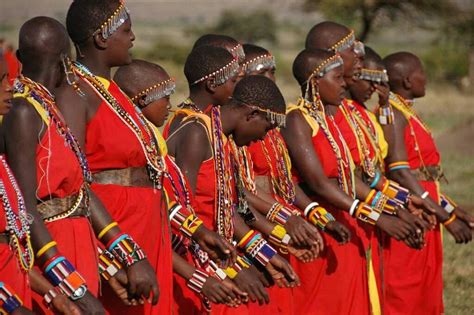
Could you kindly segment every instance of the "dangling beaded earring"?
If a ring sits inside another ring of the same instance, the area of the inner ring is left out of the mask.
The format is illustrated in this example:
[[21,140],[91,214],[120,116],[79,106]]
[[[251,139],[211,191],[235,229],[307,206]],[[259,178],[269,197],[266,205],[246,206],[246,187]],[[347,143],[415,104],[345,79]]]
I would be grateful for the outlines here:
[[78,95],[82,97],[86,97],[85,96],[84,92],[80,89],[77,83],[79,79],[72,69],[73,65],[70,59],[67,55],[63,55],[61,59],[62,59],[63,69],[65,73],[66,77],[66,82],[67,80],[68,85],[72,86]]

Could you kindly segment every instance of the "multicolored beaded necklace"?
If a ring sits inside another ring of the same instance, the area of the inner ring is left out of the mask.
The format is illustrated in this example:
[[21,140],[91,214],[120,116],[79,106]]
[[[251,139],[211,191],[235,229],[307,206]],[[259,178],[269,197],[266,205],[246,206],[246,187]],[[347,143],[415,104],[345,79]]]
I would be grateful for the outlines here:
[[50,93],[46,87],[24,76],[20,76],[16,81],[14,87],[15,91],[19,93],[24,93],[27,87],[30,96],[41,105],[41,106],[47,113],[49,118],[55,125],[59,135],[64,138],[66,144],[74,153],[80,165],[84,180],[88,183],[92,183],[92,175],[85,155],[77,140],[65,123],[55,103],[54,96]]
[[31,243],[28,216],[24,202],[23,197],[14,177],[9,168],[3,156],[0,156],[0,159],[3,166],[7,173],[9,181],[12,185],[16,195],[18,210],[18,214],[14,211],[6,190],[5,185],[2,179],[0,179],[0,195],[2,200],[2,204],[5,212],[6,222],[6,230],[23,272],[28,272],[33,267],[34,261],[34,255]]
[[[293,204],[296,198],[294,186],[291,175],[291,162],[287,148],[278,131],[274,129],[268,132],[266,138],[260,142],[268,165],[270,169],[270,173],[273,186],[273,192],[281,197],[289,204]],[[274,167],[273,160],[275,160],[276,170]],[[269,148],[271,148],[271,152],[270,154]]]
[[162,177],[165,170],[165,165],[158,145],[158,141],[151,127],[147,122],[140,109],[131,103],[134,108],[138,121],[136,121],[132,115],[122,107],[115,97],[114,97],[97,77],[88,69],[83,65],[78,62],[74,62],[72,68],[73,72],[83,79],[107,105],[125,124],[135,135],[139,141],[147,161],[147,165],[149,176],[157,189],[162,189]]
[[234,208],[235,206],[232,185],[230,184],[232,181],[232,164],[230,154],[226,154],[224,141],[225,137],[222,129],[220,113],[220,107],[214,106],[211,110],[212,143],[216,176],[216,200],[215,204],[217,228],[219,234],[229,241],[232,241],[234,232],[233,219]]
[[324,112],[324,106],[321,104],[319,99],[315,99],[314,102],[310,102],[300,97],[299,106],[305,107],[308,111],[309,115],[316,121],[323,131],[324,134],[331,146],[338,162],[338,182],[340,187],[348,194],[352,197],[355,197],[355,180],[353,166],[353,162],[348,148],[332,116],[329,117],[333,127],[338,133],[338,135],[341,145],[334,139],[334,137],[329,128],[328,121]]
[[192,110],[197,113],[204,113],[203,111],[198,108],[192,99],[188,97],[188,98],[184,100],[182,104],[179,105],[179,107],[184,108],[186,106],[190,108]]

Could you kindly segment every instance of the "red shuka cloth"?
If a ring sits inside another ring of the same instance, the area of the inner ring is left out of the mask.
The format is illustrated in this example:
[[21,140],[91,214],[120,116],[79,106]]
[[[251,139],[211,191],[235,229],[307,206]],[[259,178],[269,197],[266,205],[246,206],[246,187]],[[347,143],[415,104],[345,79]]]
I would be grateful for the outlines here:
[[[2,243],[0,246],[0,281],[6,283],[22,301],[25,307],[30,308],[31,306],[31,291],[29,281],[28,273],[23,272],[20,267],[17,255],[9,244]],[[12,209],[18,216],[18,202],[17,195],[12,183],[9,178],[8,174],[2,163],[0,163],[0,177],[4,184],[5,190]],[[0,205],[0,233],[5,233],[7,224],[6,219],[6,213],[2,202]]]
[[[162,192],[153,188],[141,187],[129,187],[114,185],[93,184],[92,189],[101,200],[113,218],[125,233],[129,234],[144,250],[150,263],[156,272],[160,288],[160,297],[159,302],[155,307],[148,303],[143,306],[125,307],[108,286],[104,286],[101,300],[109,313],[114,314],[170,314],[172,301],[172,270],[170,236],[166,205],[162,199]],[[147,163],[138,138],[103,101],[99,107],[95,115],[87,125],[86,146],[86,153],[90,167],[93,173],[111,169],[120,169],[132,167],[146,167]],[[138,121],[134,106],[126,96],[112,80],[108,89],[118,102],[134,119]]]
[[[384,245],[385,291],[385,297],[384,314],[388,315],[401,314],[444,314],[444,308],[442,296],[443,292],[442,269],[443,255],[440,226],[433,231],[426,232],[426,246],[420,250],[414,250],[393,239],[387,240]],[[420,150],[418,154],[415,150],[415,141],[409,126],[406,127],[404,141],[409,163],[412,170],[421,166],[420,154],[426,166],[440,165],[440,155],[431,134],[414,118],[410,118]],[[434,201],[439,201],[438,183],[431,181],[420,181],[420,183]]]

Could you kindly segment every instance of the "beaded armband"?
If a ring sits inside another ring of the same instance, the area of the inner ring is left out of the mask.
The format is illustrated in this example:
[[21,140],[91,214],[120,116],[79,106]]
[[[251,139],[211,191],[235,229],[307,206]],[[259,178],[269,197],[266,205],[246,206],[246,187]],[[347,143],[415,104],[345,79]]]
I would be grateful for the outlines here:
[[276,254],[276,251],[269,245],[265,239],[263,239],[261,234],[254,231],[255,230],[250,230],[241,240],[238,244],[238,247],[245,250],[246,254],[254,260],[260,263],[264,268],[268,264],[269,260]]
[[288,220],[293,213],[289,209],[285,208],[282,204],[278,203],[274,203],[268,212],[266,216],[266,217],[270,222],[277,223],[281,225],[285,225]]
[[77,300],[83,296],[87,290],[85,281],[79,273],[75,269],[69,261],[63,256],[54,256],[44,263],[44,272],[47,277],[54,286],[59,288],[62,293],[73,300]]
[[107,245],[108,251],[111,252],[120,263],[127,268],[139,261],[146,259],[146,256],[144,252],[136,242],[127,234],[119,234],[116,238],[111,240]]
[[441,194],[440,197],[441,201],[440,204],[442,208],[443,208],[450,214],[454,211],[457,206],[457,204],[448,197],[445,195]]
[[381,212],[377,209],[371,207],[367,204],[363,202],[358,202],[357,207],[355,211],[355,216],[357,219],[369,224],[374,225],[375,225],[381,214]]
[[188,210],[180,205],[176,204],[170,208],[170,214],[169,216],[172,227],[180,231],[189,238],[193,237],[192,236],[203,222],[202,220],[201,220]]
[[393,110],[391,106],[386,106],[388,107],[380,107],[379,109],[379,113],[378,120],[381,125],[388,125],[393,124],[394,120],[394,114]]
[[228,277],[227,276],[227,275],[223,269],[219,268],[215,262],[211,260],[209,260],[209,265],[208,269],[212,271],[212,274],[216,277],[221,280],[223,280]]
[[313,202],[306,207],[304,211],[304,214],[308,221],[317,226],[321,229],[324,230],[327,224],[332,221],[335,221],[335,219],[332,215],[332,214],[328,212],[316,202]]
[[3,314],[11,314],[17,309],[22,306],[22,302],[20,298],[13,291],[8,285],[2,282],[0,282],[0,313]]
[[187,286],[198,294],[200,294],[205,283],[209,277],[209,275],[203,271],[198,269],[196,269],[192,276],[187,282]]
[[288,245],[291,239],[290,235],[287,232],[285,228],[280,225],[277,224],[273,229],[270,235],[269,236],[269,242],[276,246],[282,254],[287,254],[288,252]]
[[408,204],[410,194],[408,189],[405,188],[401,186],[397,183],[393,181],[387,179],[384,183],[381,191],[390,198],[400,205],[404,205]]
[[394,215],[396,214],[396,209],[397,203],[381,192],[375,190],[371,190],[365,201],[365,203],[369,205],[380,213],[383,212]]
[[410,167],[408,162],[406,161],[398,161],[400,162],[395,162],[388,165],[388,167],[389,171],[393,171],[403,169],[409,169]]
[[105,249],[98,247],[99,261],[98,265],[99,269],[99,272],[102,278],[107,281],[115,275],[122,267],[121,263],[116,259],[114,255]]
[[244,256],[238,256],[236,262],[234,265],[223,270],[223,271],[230,279],[234,279],[241,270],[248,268],[252,265],[251,261],[250,261]]

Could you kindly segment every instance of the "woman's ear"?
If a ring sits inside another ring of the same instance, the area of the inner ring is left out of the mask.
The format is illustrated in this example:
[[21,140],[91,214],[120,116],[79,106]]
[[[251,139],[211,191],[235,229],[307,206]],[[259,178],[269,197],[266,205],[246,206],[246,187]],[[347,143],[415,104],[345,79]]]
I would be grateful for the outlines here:
[[99,31],[97,34],[93,35],[93,40],[95,45],[100,49],[106,49],[108,46],[107,41],[108,40],[103,38],[101,33]]
[[137,104],[139,108],[143,109],[145,107],[145,103],[146,95],[142,95],[142,96],[138,98],[138,104]]
[[410,81],[410,77],[408,76],[404,78],[402,82],[403,86],[404,89],[407,90],[411,90],[412,86],[411,82]]
[[206,90],[212,94],[215,94],[217,86],[215,85],[214,80],[215,79],[211,78],[205,81],[206,86]]

